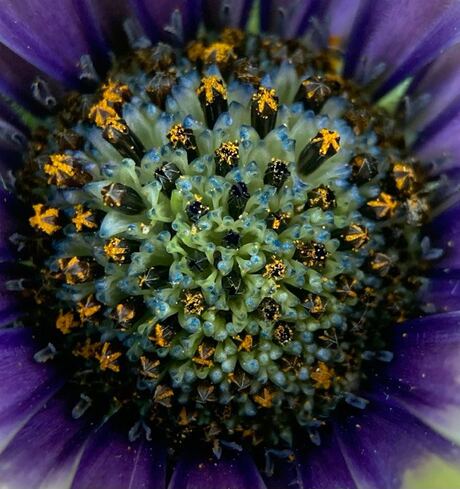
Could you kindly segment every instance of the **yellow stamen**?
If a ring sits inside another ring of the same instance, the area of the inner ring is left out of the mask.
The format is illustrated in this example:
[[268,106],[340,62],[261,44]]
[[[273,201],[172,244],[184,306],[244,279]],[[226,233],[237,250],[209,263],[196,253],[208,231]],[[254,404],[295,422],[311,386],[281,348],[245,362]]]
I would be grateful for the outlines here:
[[197,95],[205,94],[205,99],[207,104],[213,104],[215,97],[215,92],[222,96],[223,99],[227,99],[227,92],[222,80],[216,76],[212,75],[211,76],[202,77],[201,84],[196,91]]
[[127,259],[126,252],[127,250],[120,238],[115,237],[110,239],[104,246],[104,252],[108,258],[112,259],[115,262],[123,262]]
[[253,94],[252,100],[257,103],[257,112],[262,115],[266,108],[266,107],[273,111],[278,111],[278,102],[276,96],[276,89],[269,89],[260,85],[257,92]]
[[61,310],[56,320],[56,327],[61,333],[65,335],[70,333],[73,328],[74,328],[80,325],[75,319],[74,314],[70,311],[65,313]]
[[85,210],[83,205],[79,204],[75,206],[75,214],[72,221],[75,226],[77,231],[81,232],[85,226],[87,229],[93,229],[97,228],[97,224],[90,220],[93,216],[93,212],[90,210]]
[[368,202],[367,205],[374,208],[377,217],[380,218],[389,217],[393,216],[396,209],[398,205],[397,201],[389,193],[381,192],[377,199]]
[[310,142],[315,143],[320,142],[321,146],[319,150],[320,155],[325,156],[328,152],[331,146],[336,154],[340,149],[340,138],[339,134],[335,131],[330,130],[326,129],[321,129],[319,132],[319,136],[316,137]]
[[264,388],[262,396],[260,395],[255,395],[254,397],[254,401],[262,407],[267,408],[273,407],[272,406],[273,398],[272,394],[268,388]]
[[101,371],[110,370],[114,372],[120,372],[120,367],[116,363],[117,359],[123,355],[119,352],[111,353],[110,350],[110,345],[107,341],[103,345],[101,352],[94,355],[99,362]]
[[315,382],[315,387],[327,390],[331,387],[333,378],[335,374],[334,370],[329,368],[324,362],[318,362],[317,368],[311,373],[311,377]]
[[42,204],[35,204],[33,208],[35,215],[28,220],[31,226],[40,230],[44,232],[49,235],[51,235],[61,229],[61,226],[56,223],[59,217],[59,210],[55,208],[47,208]]
[[192,292],[190,291],[186,291],[182,302],[184,303],[184,312],[189,315],[194,314],[199,315],[205,310],[204,299],[203,294],[199,291]]
[[264,278],[272,278],[275,280],[280,280],[285,276],[286,272],[286,266],[283,261],[273,256],[272,258],[272,262],[266,265],[265,266],[265,270],[263,274]]

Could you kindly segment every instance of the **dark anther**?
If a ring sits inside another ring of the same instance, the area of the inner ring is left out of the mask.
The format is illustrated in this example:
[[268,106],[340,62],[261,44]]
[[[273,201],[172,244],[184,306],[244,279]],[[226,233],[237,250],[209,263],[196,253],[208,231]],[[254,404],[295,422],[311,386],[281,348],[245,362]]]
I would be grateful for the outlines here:
[[273,332],[273,338],[275,342],[282,346],[286,345],[292,341],[294,337],[294,331],[292,327],[289,323],[283,322],[276,322]]
[[320,296],[312,293],[309,293],[303,302],[303,306],[309,313],[313,318],[318,319],[325,311],[327,306],[327,302]]
[[306,206],[307,208],[318,207],[325,211],[336,207],[336,199],[333,190],[326,186],[321,185],[308,192]]
[[170,72],[158,72],[151,80],[146,87],[146,92],[149,97],[153,103],[159,107],[160,109],[165,110],[166,104],[166,100],[176,82],[177,78],[175,72],[168,71]]
[[103,137],[114,146],[117,151],[124,157],[133,159],[137,163],[139,163],[145,152],[144,146],[138,138],[129,128],[125,122],[121,119],[118,120],[110,121],[103,130]]
[[327,252],[324,244],[313,241],[309,242],[295,241],[296,251],[293,257],[298,261],[299,261],[307,267],[312,268],[319,268],[324,266],[327,256]]
[[238,182],[232,186],[229,192],[228,203],[228,207],[229,215],[235,220],[239,218],[244,210],[248,201],[250,197],[246,184],[243,182]]
[[154,289],[162,287],[168,282],[169,276],[169,267],[159,267],[151,267],[139,276],[138,280],[138,284],[141,289]]
[[197,250],[192,250],[189,255],[187,261],[188,266],[192,272],[202,272],[206,270],[210,265],[210,264],[205,254]]
[[281,307],[273,298],[265,297],[258,306],[258,310],[263,319],[270,321],[276,321],[280,319],[281,315]]
[[92,175],[85,171],[82,164],[72,156],[65,154],[54,154],[49,157],[48,161],[43,168],[44,172],[49,176],[48,183],[53,184],[59,187],[81,187],[92,180]]
[[209,212],[209,207],[204,204],[200,201],[197,200],[192,202],[187,206],[186,211],[187,214],[189,218],[192,222],[198,222],[198,220]]
[[169,347],[171,341],[175,335],[178,327],[176,321],[176,316],[171,316],[160,323],[155,324],[151,333],[148,338],[155,343],[155,345],[161,348]]
[[366,131],[369,127],[372,121],[372,117],[368,110],[354,106],[347,110],[344,115],[344,119],[348,122],[353,129],[354,133],[359,136]]
[[139,249],[139,244],[134,241],[128,240],[124,238],[113,237],[105,243],[103,248],[105,254],[110,262],[122,264],[131,263],[131,254]]
[[142,298],[139,296],[135,297],[130,297],[117,304],[112,314],[113,319],[119,323],[121,327],[125,327],[140,317],[144,311],[143,302]]
[[353,157],[350,163],[352,168],[351,178],[350,176],[351,181],[357,184],[363,184],[368,182],[374,178],[378,173],[378,164],[377,159],[372,156],[368,154],[361,154]]
[[393,261],[389,256],[381,252],[377,252],[371,256],[368,261],[368,267],[371,271],[376,272],[381,276],[386,276],[390,271],[393,265]]
[[140,213],[145,207],[142,199],[138,193],[133,189],[121,183],[112,183],[101,188],[101,194],[103,199],[103,203],[107,206],[128,215],[132,215]]
[[325,103],[337,90],[337,82],[332,81],[320,76],[312,76],[302,81],[296,96],[295,100],[303,103],[306,110],[312,110],[317,113],[321,110]]
[[71,150],[77,150],[83,147],[84,139],[81,135],[70,129],[65,129],[56,133],[56,141],[58,145],[60,151]]
[[251,124],[258,133],[261,138],[263,138],[275,127],[279,104],[275,89],[269,89],[260,85],[257,92],[253,93],[251,108]]
[[173,149],[184,149],[187,153],[188,158],[188,162],[191,163],[198,155],[197,147],[195,137],[192,130],[190,128],[186,128],[181,124],[175,124],[170,130],[167,135],[167,137]]
[[64,258],[59,260],[58,264],[65,277],[66,283],[74,285],[73,284],[85,283],[94,279],[99,268],[96,262],[92,258],[82,257],[73,257],[71,258]]
[[318,133],[304,148],[301,152],[298,159],[298,166],[299,172],[303,175],[309,175],[319,168],[322,163],[338,153],[340,149],[340,137],[337,132],[327,129],[321,129]]
[[159,42],[149,50],[149,68],[153,71],[165,70],[174,64],[176,59],[176,55],[174,50],[171,45]]
[[216,174],[221,176],[225,176],[228,172],[237,166],[239,161],[239,145],[237,141],[233,142],[229,141],[230,142],[224,142],[216,149],[214,153],[214,157],[216,165]]
[[343,229],[338,230],[332,234],[333,236],[338,238],[340,242],[339,250],[348,250],[350,249],[357,250],[364,246],[369,240],[369,235],[368,231],[365,227],[361,225],[356,223],[352,223],[347,227]]
[[227,275],[222,278],[222,285],[224,289],[230,297],[234,297],[242,292],[244,284],[241,276],[238,272],[234,271]]
[[212,129],[220,114],[228,110],[227,91],[222,80],[215,76],[211,75],[212,76],[206,76],[202,78],[201,83],[197,90],[197,93],[203,110],[208,127]]
[[287,163],[281,160],[273,159],[268,165],[264,177],[264,183],[273,186],[277,188],[281,188],[287,179],[290,175],[290,171],[288,169]]
[[241,242],[241,238],[240,234],[234,231],[230,231],[224,236],[223,241],[223,245],[228,248],[239,248]]
[[270,212],[266,220],[268,227],[278,232],[284,231],[287,227],[289,222],[290,216],[288,213],[282,212]]
[[234,68],[233,69],[235,77],[241,82],[251,84],[255,86],[259,85],[261,77],[258,67],[253,64],[246,58],[242,58],[237,60],[234,64]]
[[168,162],[164,162],[162,166],[156,169],[154,173],[155,179],[160,182],[163,190],[169,197],[175,188],[175,181],[182,175],[179,169],[174,163]]

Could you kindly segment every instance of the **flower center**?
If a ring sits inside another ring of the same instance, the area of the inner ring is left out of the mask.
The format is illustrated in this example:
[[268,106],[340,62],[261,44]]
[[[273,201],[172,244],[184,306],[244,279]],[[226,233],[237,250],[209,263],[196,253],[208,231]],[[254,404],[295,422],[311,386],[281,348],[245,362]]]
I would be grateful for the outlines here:
[[37,339],[49,344],[35,358],[61,362],[82,399],[73,411],[77,417],[96,404],[106,412],[123,409],[136,419],[135,425],[164,430],[177,440],[196,433],[209,440],[245,440],[277,446],[290,445],[299,426],[315,440],[317,430],[341,401],[362,408],[366,402],[355,393],[366,377],[366,362],[391,359],[386,340],[391,325],[416,312],[415,299],[422,260],[419,229],[428,211],[428,190],[418,165],[404,153],[396,121],[370,103],[365,94],[336,74],[341,60],[334,51],[315,55],[299,42],[249,35],[228,28],[219,37],[193,41],[184,52],[162,44],[136,51],[115,65],[106,81],[94,94],[69,94],[59,112],[36,131],[18,187],[32,207],[33,249],[27,262],[41,277],[34,290]]

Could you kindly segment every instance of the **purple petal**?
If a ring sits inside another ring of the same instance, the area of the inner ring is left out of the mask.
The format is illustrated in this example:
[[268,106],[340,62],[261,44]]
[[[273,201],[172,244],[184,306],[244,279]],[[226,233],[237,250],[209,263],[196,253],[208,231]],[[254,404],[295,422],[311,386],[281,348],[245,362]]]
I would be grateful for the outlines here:
[[40,410],[34,414],[9,443],[5,450],[0,455],[0,479],[4,485],[10,489],[21,489],[28,488],[47,489],[63,487],[62,485],[58,486],[57,482],[67,482],[64,487],[68,487],[68,483],[72,478],[81,448],[87,435],[86,427],[81,423],[71,418],[68,404],[65,400],[55,398],[50,401]]
[[[460,78],[460,44],[456,44],[447,50],[426,68],[411,84],[408,90],[409,104],[409,121],[412,128],[418,131],[422,130],[447,109],[454,105],[458,106],[460,94],[459,90]],[[413,104],[414,110],[410,111]],[[417,105],[422,105],[420,106],[417,111]]]
[[0,187],[0,224],[1,222],[0,231],[0,262],[13,259],[15,255],[15,248],[10,238],[20,227],[15,214],[15,207],[18,205],[16,200],[13,195]]
[[15,268],[13,264],[7,263],[0,263],[0,328],[8,325],[20,317],[22,310],[20,298],[18,294],[7,289],[7,281],[11,280],[16,278]]
[[327,11],[325,14],[325,20],[328,22],[330,39],[332,45],[346,45],[356,17],[360,3],[360,0],[329,0]]
[[456,137],[460,130],[460,98],[456,102],[449,106],[440,114],[432,120],[420,133],[416,142],[413,146],[413,149],[420,158],[426,161],[433,160],[438,161],[438,167],[443,171],[458,167],[460,162],[460,145],[458,137]]
[[226,26],[235,27],[244,27],[247,23],[253,0],[202,0],[203,6],[203,15],[206,24],[209,28],[219,30]]
[[16,434],[42,407],[62,386],[62,381],[58,379],[52,369],[42,364],[38,364],[32,359],[37,347],[32,340],[30,329],[2,329],[0,333],[0,453]]
[[302,489],[306,488],[311,489],[358,489],[348,468],[335,434],[330,429],[326,429],[321,432],[321,446],[315,446],[311,445],[307,448],[297,450],[293,462],[284,461],[276,465],[273,476],[266,479],[268,489]]
[[392,0],[382,0],[378,2],[368,0],[363,2],[351,35],[346,57],[345,74],[362,84],[366,84],[372,81],[379,80],[377,96],[381,95],[434,59],[445,49],[454,44],[460,34],[458,27],[460,19],[460,4],[453,0],[447,0],[423,3],[423,9],[419,0],[408,0],[404,2],[396,2]]
[[302,1],[296,0],[267,0],[261,3],[260,13],[261,15],[261,24],[262,30],[274,33],[286,38],[293,38],[304,34],[310,28],[315,28],[315,19],[319,18],[323,18],[326,6],[326,2],[322,2],[318,0],[306,0]]
[[433,265],[438,270],[459,270],[460,266],[460,203],[457,203],[446,210],[431,222],[427,230],[427,235],[431,237],[433,247],[442,249],[444,253],[443,257]]
[[32,112],[41,115],[54,107],[61,95],[61,91],[56,83],[35,67],[16,54],[5,46],[0,43],[0,90],[5,94]]
[[363,411],[356,414],[349,414],[341,421],[334,423],[340,448],[347,466],[358,488],[375,489],[393,489],[400,488],[405,471],[415,467],[427,457],[434,454],[450,460],[459,460],[460,454],[458,447],[439,436],[405,410],[388,401],[382,396],[376,396]]
[[220,459],[215,458],[212,454],[196,453],[196,450],[187,450],[179,460],[174,470],[168,489],[265,489],[266,487],[251,457],[246,452],[225,451]]
[[162,39],[182,43],[194,36],[200,21],[201,0],[178,0],[160,1],[138,0],[130,0],[133,8],[137,15],[139,21],[151,39],[155,41]]
[[103,427],[92,436],[86,447],[71,487],[73,489],[94,489],[98,488],[115,489],[161,489],[165,488],[166,456],[165,450],[157,444],[149,443],[145,441],[138,441],[132,444],[128,440],[127,433],[119,434],[110,424]]
[[71,0],[62,0],[57,7],[55,0],[43,0],[39,2],[32,0],[24,0],[20,2],[13,0],[3,0],[2,5],[2,14],[0,18],[0,41],[18,55],[48,75],[58,80],[74,86],[80,83],[80,71],[79,64],[81,56],[87,54],[92,55],[95,61],[103,61],[105,44],[98,34],[98,29],[87,23],[85,18],[81,14],[78,3]]
[[403,406],[433,429],[460,443],[460,311],[429,316],[403,324],[396,328],[394,346],[394,359],[381,375],[388,388],[387,392]]
[[423,290],[421,294],[421,299],[423,304],[426,304],[427,309],[431,311],[442,312],[446,312],[455,311],[460,309],[460,278],[446,274],[438,276],[430,277],[427,285]]
[[126,0],[83,0],[80,6],[84,18],[92,25],[96,26],[99,31],[102,38],[106,40],[110,48],[120,51],[125,51],[128,47],[126,35],[123,26],[123,22],[129,17],[133,15]]

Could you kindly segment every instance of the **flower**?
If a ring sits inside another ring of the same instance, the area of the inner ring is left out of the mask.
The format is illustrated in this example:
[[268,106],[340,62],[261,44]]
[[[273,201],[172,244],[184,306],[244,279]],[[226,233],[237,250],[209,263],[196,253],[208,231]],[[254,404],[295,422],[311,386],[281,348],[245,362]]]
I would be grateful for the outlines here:
[[[4,2],[0,23],[1,101],[0,282],[0,482],[8,488],[171,488],[400,487],[405,471],[431,453],[450,459],[458,457],[458,327],[456,262],[458,79],[457,30],[460,8],[456,1],[313,2],[262,1],[260,7],[261,36],[242,32],[252,6],[250,1],[92,2],[33,2]],[[210,32],[195,38],[202,17]],[[18,106],[29,112],[28,125],[20,121]],[[402,92],[407,103],[389,111]]]

